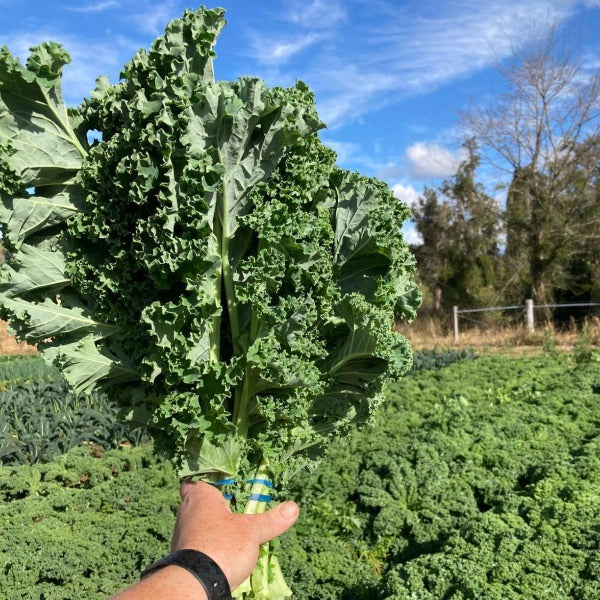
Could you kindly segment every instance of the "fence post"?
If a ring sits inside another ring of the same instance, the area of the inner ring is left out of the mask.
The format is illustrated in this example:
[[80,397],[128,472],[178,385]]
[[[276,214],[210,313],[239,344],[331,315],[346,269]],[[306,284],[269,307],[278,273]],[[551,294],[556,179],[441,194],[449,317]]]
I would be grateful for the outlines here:
[[529,333],[534,333],[534,306],[533,299],[528,299],[525,301],[526,315],[526,328]]
[[454,337],[454,341],[458,341],[459,334],[458,323],[458,308],[457,306],[453,306],[453,315]]

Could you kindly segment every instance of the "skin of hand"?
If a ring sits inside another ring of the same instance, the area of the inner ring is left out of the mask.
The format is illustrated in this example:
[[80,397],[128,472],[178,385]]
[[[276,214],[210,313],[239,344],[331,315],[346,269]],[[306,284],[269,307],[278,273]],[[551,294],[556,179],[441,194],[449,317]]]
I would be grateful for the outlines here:
[[181,501],[172,541],[172,551],[183,549],[195,549],[209,556],[220,566],[233,590],[249,576],[257,562],[259,546],[282,534],[294,524],[299,515],[299,507],[292,501],[285,502],[261,514],[251,515],[232,513],[221,492],[214,486],[201,482],[196,483],[186,482],[181,485]]
[[[285,502],[261,514],[249,515],[232,513],[227,502],[216,487],[203,482],[195,483],[186,482],[180,487],[181,500],[172,541],[172,550],[195,549],[211,557],[222,569],[233,591],[249,576],[257,562],[259,546],[283,533],[291,527],[299,516],[299,507],[293,502]],[[206,598],[206,594],[192,574],[178,566],[168,566],[156,571],[113,598],[115,600],[197,600]]]

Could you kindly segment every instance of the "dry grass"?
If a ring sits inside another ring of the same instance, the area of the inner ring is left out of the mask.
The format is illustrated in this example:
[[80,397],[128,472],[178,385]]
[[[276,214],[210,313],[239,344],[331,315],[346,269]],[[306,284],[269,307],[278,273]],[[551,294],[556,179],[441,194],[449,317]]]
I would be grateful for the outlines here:
[[[414,349],[430,349],[435,347],[452,348],[473,348],[481,351],[493,353],[519,353],[536,352],[550,345],[555,346],[557,350],[572,350],[574,345],[583,340],[582,326],[574,323],[567,329],[557,330],[552,325],[540,326],[532,333],[527,332],[523,326],[502,327],[496,326],[479,326],[471,327],[460,332],[458,341],[454,340],[453,332],[444,327],[438,322],[430,318],[419,318],[409,326],[401,325],[397,328],[410,340]],[[600,318],[594,317],[587,321],[586,329],[589,342],[594,346],[600,348]]]
[[12,355],[33,354],[37,352],[36,347],[23,342],[20,343],[16,341],[15,337],[8,334],[7,329],[7,323],[3,321],[0,321],[0,355]]
[[[528,333],[524,327],[516,326],[503,328],[496,326],[483,327],[472,327],[461,332],[458,341],[454,340],[453,333],[433,318],[418,318],[412,325],[399,325],[397,329],[410,340],[414,349],[430,349],[435,347],[450,348],[473,348],[480,351],[510,353],[536,352],[553,343],[558,350],[572,350],[575,344],[582,339],[581,326],[577,326],[573,323],[567,330],[555,330],[550,324],[539,328],[533,333]],[[10,355],[33,354],[37,352],[36,347],[23,342],[17,342],[14,336],[8,335],[6,322],[0,321],[0,355]],[[594,317],[587,322],[587,332],[591,345],[600,348],[600,318]]]

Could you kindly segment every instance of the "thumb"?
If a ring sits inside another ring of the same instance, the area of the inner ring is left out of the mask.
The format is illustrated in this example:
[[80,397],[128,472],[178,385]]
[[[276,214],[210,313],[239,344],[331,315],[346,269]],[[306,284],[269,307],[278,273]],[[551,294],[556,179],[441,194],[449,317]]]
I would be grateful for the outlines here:
[[265,543],[280,535],[289,529],[296,521],[299,515],[299,506],[294,502],[288,501],[277,506],[262,514],[252,515],[252,519],[256,532],[259,544]]

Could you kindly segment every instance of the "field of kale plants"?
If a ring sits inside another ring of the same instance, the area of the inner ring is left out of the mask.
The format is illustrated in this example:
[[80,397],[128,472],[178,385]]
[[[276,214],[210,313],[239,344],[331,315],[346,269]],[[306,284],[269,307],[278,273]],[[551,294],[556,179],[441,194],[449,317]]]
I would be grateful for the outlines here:
[[[417,353],[413,372],[391,387],[373,425],[331,446],[316,471],[296,477],[291,494],[304,509],[299,523],[280,542],[279,555],[287,579],[297,600],[470,599],[600,599],[600,356],[589,348],[569,354],[545,353],[530,357],[474,357],[472,353],[439,352]],[[78,598],[103,599],[136,579],[140,569],[167,551],[178,500],[176,477],[170,463],[157,458],[144,435],[131,436],[115,421],[115,410],[103,396],[84,398],[69,393],[55,371],[48,370],[36,356],[0,361],[0,597],[53,600]]]

